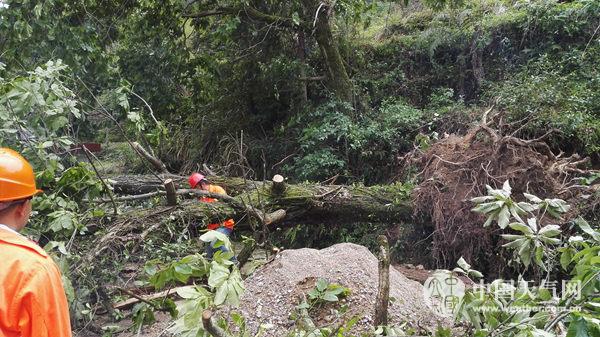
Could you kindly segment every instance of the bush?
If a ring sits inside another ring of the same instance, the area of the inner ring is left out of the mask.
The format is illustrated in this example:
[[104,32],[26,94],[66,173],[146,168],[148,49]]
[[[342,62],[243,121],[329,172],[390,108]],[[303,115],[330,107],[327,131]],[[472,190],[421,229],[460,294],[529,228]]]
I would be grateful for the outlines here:
[[333,101],[326,102],[307,114],[294,120],[291,128],[301,128],[299,140],[300,156],[290,165],[285,168],[300,180],[323,180],[339,174],[342,181],[363,181],[370,183],[385,181],[393,171],[397,154],[411,148],[413,140],[423,122],[422,110],[417,109],[398,99],[391,99],[383,102],[380,108],[359,116],[354,109],[347,104]]
[[539,136],[551,128],[558,128],[562,134],[550,139],[552,145],[567,151],[572,150],[589,154],[597,153],[600,149],[600,73],[596,66],[600,61],[600,47],[591,47],[587,51],[579,50],[573,50],[551,54],[545,54],[526,65],[510,79],[493,86],[488,91],[487,96],[499,96],[499,104],[502,109],[507,110],[512,121],[530,118],[524,132],[530,136]]

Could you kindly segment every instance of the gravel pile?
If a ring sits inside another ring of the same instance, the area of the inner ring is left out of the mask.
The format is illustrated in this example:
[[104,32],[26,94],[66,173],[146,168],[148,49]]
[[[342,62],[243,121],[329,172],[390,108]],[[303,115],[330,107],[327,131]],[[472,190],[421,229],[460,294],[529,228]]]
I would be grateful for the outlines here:
[[[349,243],[342,243],[320,250],[311,249],[285,250],[278,254],[274,260],[254,272],[245,282],[246,291],[242,297],[240,307],[234,310],[242,313],[251,332],[255,333],[261,324],[268,324],[272,326],[263,336],[285,336],[294,326],[295,322],[289,317],[298,303],[298,295],[313,287],[315,279],[321,278],[350,288],[351,294],[341,304],[348,305],[350,317],[357,315],[362,317],[353,330],[354,333],[369,332],[373,327],[374,307],[378,284],[378,262],[376,257],[365,247]],[[447,325],[448,321],[442,321],[427,308],[422,297],[422,285],[409,279],[392,267],[390,273],[390,296],[392,300],[389,307],[389,318],[391,326],[407,322],[415,327],[434,329],[440,323]],[[329,323],[335,323],[335,315],[322,312],[332,308],[324,308],[321,313],[316,313],[314,318],[318,326]],[[226,317],[228,312],[220,312]]]

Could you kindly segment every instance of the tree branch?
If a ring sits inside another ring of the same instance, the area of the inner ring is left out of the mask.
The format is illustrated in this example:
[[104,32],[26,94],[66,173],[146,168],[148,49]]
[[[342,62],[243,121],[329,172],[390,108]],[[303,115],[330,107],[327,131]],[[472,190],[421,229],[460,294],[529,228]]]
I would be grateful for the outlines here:
[[238,11],[233,8],[229,8],[221,7],[223,8],[219,8],[200,12],[196,13],[191,13],[183,14],[182,17],[187,18],[201,18],[213,16],[226,15],[230,15],[234,14]]
[[[229,7],[221,7],[195,13],[188,13],[181,15],[185,18],[201,18],[222,15],[237,15],[243,13],[246,17],[266,23],[271,24],[275,24],[290,28],[294,28],[298,25],[290,18],[283,17],[262,12],[250,6],[243,6],[239,8]],[[306,26],[305,22],[300,22],[300,26]]]
[[232,337],[228,333],[219,327],[215,324],[212,318],[213,314],[212,311],[208,310],[204,310],[202,314],[202,323],[204,328],[211,336],[216,337]]

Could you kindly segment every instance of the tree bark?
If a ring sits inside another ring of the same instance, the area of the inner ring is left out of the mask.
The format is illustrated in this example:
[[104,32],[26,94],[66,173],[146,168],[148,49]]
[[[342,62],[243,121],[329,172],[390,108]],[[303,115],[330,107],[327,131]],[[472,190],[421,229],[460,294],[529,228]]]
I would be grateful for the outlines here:
[[166,179],[164,183],[164,187],[166,191],[167,201],[167,205],[169,206],[173,206],[177,205],[177,195],[175,185],[172,179]]
[[375,307],[374,326],[382,326],[388,324],[388,315],[389,293],[389,271],[390,263],[389,246],[387,238],[381,234],[378,238],[380,245],[380,251],[378,267],[378,276],[379,278],[378,293],[376,298]]
[[157,158],[153,156],[137,142],[133,142],[132,147],[142,156],[146,159],[154,166],[156,170],[162,173],[168,173],[168,171],[164,163]]
[[286,187],[284,180],[284,177],[280,175],[275,175],[272,179],[272,184],[273,182],[272,189],[272,194],[276,196],[280,196],[284,194]]
[[[259,213],[264,223],[269,224],[281,221],[298,221],[316,219],[326,220],[331,219],[341,222],[390,222],[395,223],[411,219],[412,209],[409,201],[398,200],[399,191],[390,186],[355,186],[304,184],[287,184],[284,195],[277,195],[272,192],[273,182],[248,181],[240,178],[209,177],[210,181],[225,188],[234,197],[222,196],[217,198],[221,201],[214,203],[202,203],[195,200],[181,203],[177,210],[197,219],[197,221],[207,221],[209,217],[220,219],[244,217],[249,206]],[[154,176],[131,176],[127,178],[121,177],[113,181],[114,190],[134,190],[146,193],[150,185],[154,191],[162,189],[162,183]],[[178,194],[201,193],[196,190],[178,190]],[[182,178],[173,181],[184,186],[188,184]]]
[[208,310],[204,310],[202,314],[202,323],[204,328],[211,336],[216,337],[230,337],[232,336],[219,327],[213,322],[212,315],[213,315],[212,311]]
[[274,15],[268,13],[264,13],[250,6],[232,7],[220,7],[195,13],[183,14],[183,17],[190,18],[200,18],[218,15],[232,15],[243,16],[269,24],[277,25],[288,28],[314,29],[314,34],[321,51],[328,72],[327,76],[329,88],[338,99],[347,102],[353,102],[353,94],[352,85],[331,28],[330,16],[333,11],[327,4],[318,0],[302,0],[306,19],[301,22],[295,22],[289,17]]
[[314,25],[314,35],[322,54],[327,70],[327,82],[330,89],[335,95],[339,99],[346,102],[353,102],[353,95],[352,84],[340,53],[338,44],[333,35],[329,14],[332,12],[328,6],[324,5],[324,2],[313,0],[301,0],[305,9],[305,13],[315,16]]
[[305,63],[306,65],[306,49],[305,32],[301,29],[299,29],[295,36],[296,40],[296,52],[297,58],[300,64],[300,80],[298,83],[300,87],[300,111],[306,107],[308,103],[308,85],[307,81],[301,79],[308,77],[306,75]]

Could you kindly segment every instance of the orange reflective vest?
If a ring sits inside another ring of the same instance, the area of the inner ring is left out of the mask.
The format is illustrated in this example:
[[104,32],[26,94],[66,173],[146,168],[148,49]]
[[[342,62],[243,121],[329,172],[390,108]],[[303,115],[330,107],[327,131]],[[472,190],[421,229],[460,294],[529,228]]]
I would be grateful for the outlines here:
[[[212,223],[207,225],[208,230],[214,230],[222,226],[233,230],[235,223],[233,219],[228,219],[221,223]],[[217,185],[208,185],[207,191],[211,193],[227,195],[226,191],[221,187]],[[217,201],[217,199],[205,197],[200,197],[199,201],[211,203]]]
[[69,315],[68,305],[61,279],[60,271],[54,262],[43,249],[33,242],[20,235],[0,227],[0,337],[72,337]]

